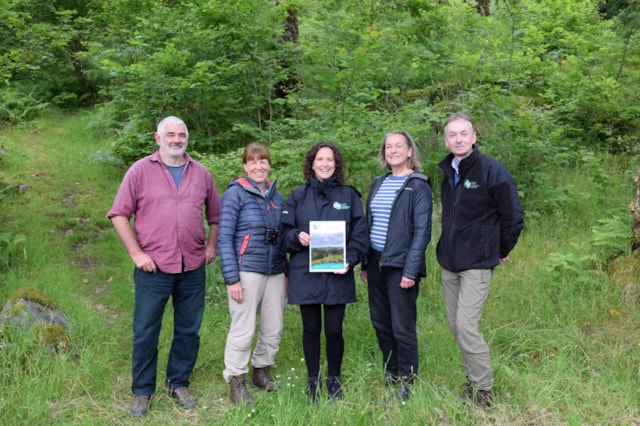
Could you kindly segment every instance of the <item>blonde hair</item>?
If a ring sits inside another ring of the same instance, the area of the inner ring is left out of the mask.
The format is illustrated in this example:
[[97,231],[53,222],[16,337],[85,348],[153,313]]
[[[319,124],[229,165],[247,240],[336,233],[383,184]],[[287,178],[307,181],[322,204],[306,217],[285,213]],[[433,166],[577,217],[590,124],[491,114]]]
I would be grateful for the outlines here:
[[386,148],[386,141],[390,136],[398,134],[403,136],[407,145],[411,150],[411,156],[408,158],[407,165],[410,169],[416,170],[422,167],[417,146],[415,142],[408,132],[403,130],[395,130],[386,134],[383,140],[377,157],[381,168],[390,170],[390,167],[385,158]]

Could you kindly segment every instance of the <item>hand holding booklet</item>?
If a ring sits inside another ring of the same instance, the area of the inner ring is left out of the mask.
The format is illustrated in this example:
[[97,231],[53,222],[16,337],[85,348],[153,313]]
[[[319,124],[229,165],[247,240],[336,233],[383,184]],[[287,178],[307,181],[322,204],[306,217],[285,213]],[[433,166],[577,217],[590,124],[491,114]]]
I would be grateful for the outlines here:
[[345,221],[309,221],[309,228],[310,241],[309,252],[309,272],[346,272],[346,228]]

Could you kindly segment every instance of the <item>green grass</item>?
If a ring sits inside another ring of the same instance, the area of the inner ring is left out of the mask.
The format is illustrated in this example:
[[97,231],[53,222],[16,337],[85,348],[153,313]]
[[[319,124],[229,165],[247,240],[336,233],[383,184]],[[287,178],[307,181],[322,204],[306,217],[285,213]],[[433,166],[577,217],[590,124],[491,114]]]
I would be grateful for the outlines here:
[[[523,425],[639,424],[640,420],[640,394],[637,390],[640,354],[637,303],[623,299],[620,289],[608,282],[605,262],[592,260],[593,268],[582,273],[569,270],[548,270],[560,254],[574,260],[588,250],[597,220],[624,209],[634,197],[631,180],[613,172],[605,194],[586,178],[582,170],[563,170],[558,176],[558,187],[572,186],[566,208],[529,222],[510,263],[497,269],[481,325],[490,346],[494,364],[496,404],[492,410],[478,410],[461,405],[456,397],[464,382],[459,353],[447,327],[434,249],[439,233],[437,206],[434,216],[434,239],[427,252],[429,274],[420,287],[419,310],[420,373],[413,398],[405,404],[382,404],[387,394],[382,382],[381,358],[368,315],[365,284],[357,284],[359,302],[348,307],[345,323],[346,349],[343,370],[345,401],[313,407],[304,393],[306,378],[301,341],[301,325],[297,307],[287,305],[282,344],[274,372],[280,387],[272,394],[251,390],[256,404],[248,408],[231,407],[222,375],[224,346],[229,322],[225,289],[217,263],[208,267],[207,305],[201,334],[202,344],[191,388],[201,402],[196,408],[185,412],[169,399],[162,385],[171,333],[171,309],[165,316],[161,338],[157,392],[146,420],[134,420],[129,416],[131,327],[133,305],[132,264],[105,216],[125,169],[88,160],[90,154],[109,149],[110,140],[93,136],[86,130],[92,114],[68,115],[51,112],[32,123],[0,132],[0,143],[6,152],[0,165],[5,181],[13,188],[27,184],[26,191],[6,190],[2,210],[3,229],[25,236],[25,245],[17,244],[12,263],[1,268],[0,301],[17,288],[36,287],[49,296],[71,321],[71,347],[53,354],[32,341],[32,336],[9,331],[0,345],[1,368],[0,425],[83,424],[100,425],[157,424],[398,425],[403,424],[472,425],[480,424]],[[608,159],[612,171],[625,166],[619,159]]]

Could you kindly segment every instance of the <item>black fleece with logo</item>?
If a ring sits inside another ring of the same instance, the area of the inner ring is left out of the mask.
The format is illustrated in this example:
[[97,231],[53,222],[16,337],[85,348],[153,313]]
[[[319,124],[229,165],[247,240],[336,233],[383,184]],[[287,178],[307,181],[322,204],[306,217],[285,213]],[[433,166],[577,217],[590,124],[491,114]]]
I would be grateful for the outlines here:
[[495,159],[481,153],[475,144],[472,153],[458,164],[460,179],[458,185],[454,185],[454,170],[451,165],[454,154],[450,154],[438,164],[444,173],[441,195],[442,207],[442,231],[437,247],[437,258],[440,266],[454,273],[470,269],[491,269],[498,265],[500,259],[506,257],[515,246],[520,234],[524,227],[524,214],[515,181],[505,166]]

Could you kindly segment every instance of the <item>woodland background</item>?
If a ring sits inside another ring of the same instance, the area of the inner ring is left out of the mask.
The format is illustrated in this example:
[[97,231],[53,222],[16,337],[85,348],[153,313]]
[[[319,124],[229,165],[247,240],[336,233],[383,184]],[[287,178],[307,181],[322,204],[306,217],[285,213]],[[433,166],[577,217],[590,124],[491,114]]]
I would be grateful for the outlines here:
[[[183,412],[162,395],[151,407],[148,424],[192,423],[317,424],[640,424],[638,318],[640,264],[629,205],[636,197],[634,180],[640,160],[640,6],[639,0],[500,0],[479,2],[455,0],[327,0],[323,1],[205,0],[0,0],[0,301],[18,287],[40,287],[72,318],[72,346],[53,355],[10,330],[3,330],[0,351],[4,366],[0,373],[0,421],[4,424],[127,424],[132,299],[131,264],[105,216],[127,165],[156,148],[152,138],[156,123],[166,115],[179,115],[190,127],[190,153],[210,169],[221,193],[229,180],[241,173],[240,151],[248,141],[265,142],[273,157],[272,175],[285,198],[302,180],[301,161],[311,143],[331,139],[341,146],[348,166],[347,180],[365,194],[373,177],[381,173],[375,158],[384,133],[399,128],[409,131],[419,144],[424,172],[432,178],[434,193],[434,234],[426,255],[430,271],[420,294],[421,386],[407,407],[383,406],[380,361],[366,306],[366,288],[358,286],[360,302],[350,307],[346,324],[345,403],[310,408],[302,391],[304,378],[298,310],[289,306],[278,369],[282,386],[274,395],[257,395],[257,406],[247,411],[229,407],[220,364],[228,322],[225,288],[216,263],[209,268],[207,323],[203,327],[203,349],[192,385],[203,403],[197,411]],[[495,363],[497,407],[488,413],[461,408],[456,396],[463,381],[457,351],[446,326],[433,247],[438,237],[440,172],[435,164],[445,155],[441,124],[455,110],[473,116],[481,149],[506,164],[516,178],[526,213],[526,229],[509,265],[498,270],[482,323]]]
[[640,7],[637,0],[562,0],[546,1],[508,0],[475,2],[422,0],[274,1],[261,0],[225,1],[87,0],[37,1],[1,0],[3,17],[0,27],[0,123],[7,126],[29,118],[51,105],[67,110],[90,106],[100,112],[90,124],[91,130],[114,136],[115,143],[95,156],[128,164],[155,148],[148,140],[158,120],[171,113],[185,118],[191,130],[192,149],[212,168],[221,184],[226,182],[240,146],[257,139],[272,148],[284,193],[298,183],[298,170],[293,166],[311,143],[323,138],[337,141],[349,155],[350,178],[359,188],[368,185],[372,172],[370,164],[383,134],[402,126],[418,139],[429,176],[439,175],[434,164],[442,155],[441,124],[450,112],[462,110],[475,119],[482,147],[490,154],[496,154],[516,175],[529,215],[551,212],[565,194],[550,190],[548,169],[592,160],[597,150],[637,156],[640,121],[639,60]]

